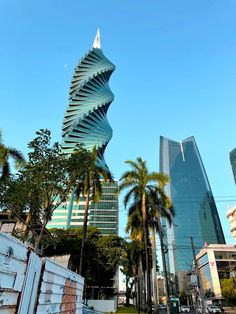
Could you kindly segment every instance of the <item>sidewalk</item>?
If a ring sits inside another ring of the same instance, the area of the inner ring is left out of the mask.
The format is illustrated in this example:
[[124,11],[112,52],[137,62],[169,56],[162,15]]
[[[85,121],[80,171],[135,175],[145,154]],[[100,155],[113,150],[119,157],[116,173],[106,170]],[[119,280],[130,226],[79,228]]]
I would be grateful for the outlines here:
[[224,314],[232,314],[236,313],[236,307],[232,308],[225,308],[224,310]]

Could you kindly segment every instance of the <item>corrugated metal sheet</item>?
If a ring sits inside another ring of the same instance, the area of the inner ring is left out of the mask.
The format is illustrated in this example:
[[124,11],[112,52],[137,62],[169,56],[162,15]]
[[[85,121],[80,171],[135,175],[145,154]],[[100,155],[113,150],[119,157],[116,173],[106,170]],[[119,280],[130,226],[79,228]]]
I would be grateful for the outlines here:
[[51,313],[80,314],[82,313],[82,295],[84,279],[80,276],[73,272],[57,264],[49,259],[45,259],[45,269],[43,275],[40,291],[37,310],[37,314]]
[[18,240],[4,233],[0,233],[0,292],[0,313],[16,313],[17,302],[18,298],[23,286],[26,271],[27,263],[27,258],[28,246],[24,244]]

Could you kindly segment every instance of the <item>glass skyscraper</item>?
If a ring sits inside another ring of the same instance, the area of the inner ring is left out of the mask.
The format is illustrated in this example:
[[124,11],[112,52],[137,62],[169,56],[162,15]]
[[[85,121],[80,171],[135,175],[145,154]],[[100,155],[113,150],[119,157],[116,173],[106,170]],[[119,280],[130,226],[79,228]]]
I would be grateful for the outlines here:
[[167,187],[167,192],[171,198],[176,214],[174,218],[174,224],[170,229],[167,225],[168,266],[170,272],[178,276],[178,273],[185,272],[192,269],[193,255],[191,248],[191,244],[190,237],[193,237],[194,245],[197,253],[204,245],[204,243],[213,244],[221,244],[225,243],[224,236],[213,195],[210,186],[196,143],[194,137],[190,137],[180,142],[178,142],[162,137],[160,139],[160,171],[170,176],[170,183]]
[[[100,40],[100,34],[98,29],[92,49],[83,57],[75,68],[71,82],[69,94],[69,103],[64,118],[62,129],[62,149],[65,154],[71,154],[75,149],[77,144],[84,144],[85,148],[92,150],[95,145],[98,152],[98,164],[102,167],[109,169],[104,159],[104,152],[107,145],[112,136],[112,130],[106,116],[109,107],[114,98],[109,86],[109,78],[116,67],[104,55],[101,49]],[[102,193],[102,197],[98,204],[91,201],[88,220],[88,225],[95,226],[100,229],[102,234],[118,234],[118,181],[110,183],[103,183]],[[46,226],[49,228],[71,228],[83,226],[85,204],[85,200],[82,196],[77,202],[72,191],[70,199],[67,203],[62,205],[54,211],[51,222]]]
[[230,152],[230,161],[231,165],[234,178],[235,184],[236,182],[236,148],[234,149]]

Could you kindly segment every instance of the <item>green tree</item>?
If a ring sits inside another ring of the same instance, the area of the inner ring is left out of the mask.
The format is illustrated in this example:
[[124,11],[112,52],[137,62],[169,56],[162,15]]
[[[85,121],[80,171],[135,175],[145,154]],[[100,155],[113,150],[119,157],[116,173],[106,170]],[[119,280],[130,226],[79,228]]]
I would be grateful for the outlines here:
[[124,240],[120,237],[113,235],[108,236],[99,237],[97,243],[97,257],[95,261],[95,273],[96,275],[95,282],[92,284],[99,287],[98,292],[98,297],[100,298],[103,291],[103,294],[111,293],[113,292],[108,290],[102,291],[102,287],[104,286],[109,287],[114,287],[114,282],[116,271],[117,273],[118,266],[121,262],[122,257],[124,254]]
[[221,289],[223,297],[229,302],[229,305],[236,305],[236,288],[234,280],[234,276],[233,278],[223,279],[221,281]]
[[28,213],[28,221],[25,223],[33,228],[35,232],[38,227],[37,237],[34,232],[35,251],[37,252],[45,230],[46,225],[51,218],[54,210],[67,199],[69,193],[71,188],[71,182],[68,170],[69,159],[61,153],[60,145],[57,143],[51,144],[51,136],[50,131],[42,129],[36,132],[37,137],[28,144],[30,151],[28,155],[29,159],[28,163],[20,170],[18,174],[9,181],[7,188],[4,193],[3,202],[4,207],[10,211],[19,213],[26,212]]
[[[103,237],[98,229],[95,227],[88,226],[86,240],[84,248],[84,260],[83,275],[85,279],[85,297],[93,296],[94,290],[89,287],[94,286],[99,287],[96,291],[96,297],[100,298],[104,294],[108,295],[114,293],[113,284],[114,277],[116,273],[118,265],[121,263],[122,256],[124,255],[124,240],[121,238],[114,235]],[[69,266],[72,271],[79,272],[79,261],[83,231],[83,228],[77,228],[75,229],[50,229],[52,236],[48,239],[51,244],[45,251],[45,256],[61,255],[70,254]],[[106,289],[102,288],[106,286]]]
[[[32,242],[38,236],[33,226],[30,225],[27,219],[27,214],[29,210],[28,205],[27,207],[28,201],[28,186],[19,174],[14,174],[16,175],[11,175],[0,182],[0,205],[1,211],[8,213],[11,218],[17,219],[26,226],[25,231],[21,230],[16,230],[15,234],[19,239],[23,241],[27,240],[28,242]],[[32,236],[27,235],[30,229]]]
[[68,159],[61,152],[60,144],[56,143],[51,144],[51,131],[42,129],[36,132],[37,137],[27,145],[30,149],[29,156],[29,161],[23,173],[24,177],[29,184],[29,191],[30,213],[39,215],[41,225],[41,229],[39,235],[36,239],[35,244],[35,250],[37,251],[46,226],[48,222],[51,218],[54,210],[66,200],[71,188],[71,183],[68,174]]
[[146,204],[147,192],[151,186],[155,186],[163,176],[156,172],[151,172],[149,173],[146,165],[146,161],[143,161],[139,156],[136,161],[128,160],[126,162],[131,168],[131,170],[125,172],[122,176],[120,180],[121,181],[119,189],[121,191],[125,189],[129,189],[124,198],[124,202],[125,208],[131,200],[140,199],[141,201],[141,209],[142,217],[143,231],[145,251],[146,268],[147,278],[147,309],[148,313],[152,312],[151,290],[149,256],[148,243],[149,234],[148,227],[147,209]]
[[[125,243],[125,251],[123,257],[122,255],[121,266],[122,266],[121,270],[124,274],[126,278],[126,305],[129,305],[131,295],[133,287],[137,282],[138,286],[140,285],[139,279],[140,281],[140,261],[143,260],[144,252],[144,247],[143,243],[139,240],[133,240]],[[140,312],[140,293],[141,291],[140,287],[138,287],[137,295],[138,299],[137,303],[139,312]]]
[[[83,262],[84,249],[86,237],[88,217],[89,205],[91,200],[98,203],[102,195],[102,182],[110,180],[111,182],[112,178],[110,171],[106,168],[101,167],[98,163],[98,152],[94,146],[93,151],[83,150],[82,154],[83,158],[83,166],[80,170],[78,176],[76,176],[75,184],[75,191],[78,199],[82,194],[85,198],[85,209],[83,227],[83,231],[81,247],[80,260],[79,274],[82,274]],[[81,155],[80,151],[76,152],[72,156],[72,158],[76,158],[77,155]]]
[[22,153],[18,150],[15,148],[9,147],[4,145],[2,138],[2,133],[0,130],[0,179],[1,181],[6,179],[10,174],[10,162],[11,158],[15,163],[15,166],[17,169],[25,163],[25,160]]

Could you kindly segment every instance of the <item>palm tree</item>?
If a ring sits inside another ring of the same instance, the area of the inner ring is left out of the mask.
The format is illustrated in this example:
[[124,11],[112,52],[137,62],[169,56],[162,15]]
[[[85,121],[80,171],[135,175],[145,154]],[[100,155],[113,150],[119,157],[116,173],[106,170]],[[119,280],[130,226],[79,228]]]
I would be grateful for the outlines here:
[[[171,201],[168,196],[164,192],[164,187],[167,182],[169,182],[169,178],[165,174],[160,175],[159,185],[152,186],[148,186],[146,198],[146,203],[148,219],[148,225],[151,232],[152,259],[153,281],[153,291],[154,307],[157,312],[157,296],[156,273],[156,238],[154,234],[162,232],[160,224],[159,226],[160,217],[166,218],[170,225],[175,214],[172,205]],[[143,237],[142,222],[142,218],[140,210],[141,208],[141,198],[136,198],[133,202],[128,209],[128,221],[126,227],[126,232],[130,232],[131,239],[137,239],[142,242]],[[164,245],[162,240],[162,253],[164,250]],[[163,265],[164,270],[165,265]],[[165,289],[168,290],[168,287]],[[163,259],[164,262],[164,256]]]
[[162,179],[163,175],[156,172],[151,172],[149,173],[146,165],[146,161],[143,161],[141,157],[137,157],[136,161],[128,160],[126,162],[131,168],[131,170],[125,172],[122,176],[120,180],[121,181],[119,189],[121,191],[128,188],[128,191],[124,198],[124,205],[126,208],[130,201],[140,199],[141,203],[142,224],[143,228],[143,232],[145,251],[145,256],[147,279],[147,312],[152,313],[151,287],[150,276],[150,267],[149,258],[148,241],[149,235],[148,226],[147,211],[146,204],[147,192],[151,187],[156,185]]
[[22,153],[18,150],[14,148],[5,146],[2,139],[2,133],[0,130],[0,180],[5,180],[10,174],[10,159],[14,159],[13,160],[15,163],[16,168],[17,168],[24,164],[25,160]]
[[[122,270],[126,277],[126,304],[129,305],[129,300],[131,295],[132,289],[135,284],[136,287],[138,283],[139,286],[140,276],[140,269],[139,265],[143,255],[143,243],[138,240],[133,240],[130,242],[126,242],[125,245],[125,253],[121,260]],[[140,312],[140,289],[138,289],[137,298],[138,311]]]
[[[125,232],[130,234],[130,238],[134,243],[138,243],[143,244],[144,240],[142,222],[141,203],[140,198],[138,199],[134,199],[133,203],[128,207],[128,220],[126,226]],[[138,300],[137,299],[138,310],[139,314],[141,309],[145,303],[145,300],[143,303],[144,296],[146,296],[146,290],[145,286],[141,289],[141,283],[146,281],[145,280],[145,273],[146,269],[145,262],[145,258],[143,258],[145,255],[142,250],[142,254],[139,254],[139,259],[134,262],[138,263],[136,264],[137,270],[137,294]],[[141,296],[141,292],[142,294],[142,299]]]
[[[109,169],[100,167],[97,162],[98,158],[98,153],[95,146],[91,152],[83,148],[82,152],[84,159],[83,166],[79,170],[77,179],[75,185],[75,193],[77,198],[81,197],[81,195],[85,197],[85,210],[84,217],[82,238],[80,255],[79,272],[80,276],[82,274],[84,249],[86,237],[88,220],[88,214],[90,201],[97,202],[101,199],[102,193],[102,180],[107,181],[107,180],[112,181],[112,176]],[[81,154],[81,150],[79,150],[73,154]]]

